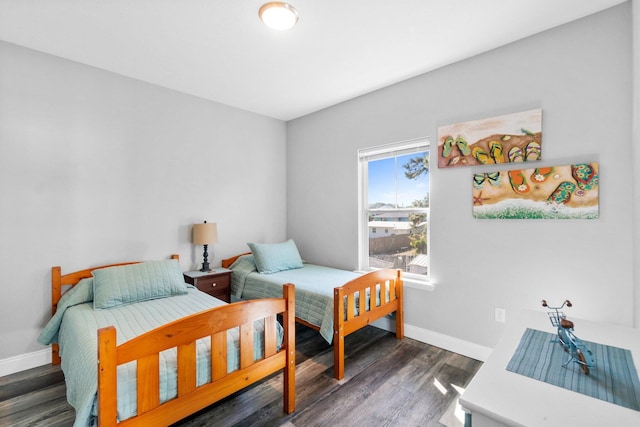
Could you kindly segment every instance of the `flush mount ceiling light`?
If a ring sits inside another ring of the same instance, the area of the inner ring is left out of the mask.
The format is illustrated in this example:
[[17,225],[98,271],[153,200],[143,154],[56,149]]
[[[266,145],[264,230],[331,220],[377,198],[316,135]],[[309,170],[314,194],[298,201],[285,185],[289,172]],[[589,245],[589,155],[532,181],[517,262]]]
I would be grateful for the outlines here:
[[293,27],[297,23],[298,17],[298,13],[294,7],[284,2],[268,2],[259,8],[259,15],[261,20],[270,28],[278,30],[287,30]]

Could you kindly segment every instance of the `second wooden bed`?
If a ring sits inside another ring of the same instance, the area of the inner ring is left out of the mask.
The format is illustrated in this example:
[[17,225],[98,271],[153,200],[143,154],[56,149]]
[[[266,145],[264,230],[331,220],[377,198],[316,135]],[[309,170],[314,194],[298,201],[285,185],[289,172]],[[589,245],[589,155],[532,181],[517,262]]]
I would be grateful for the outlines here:
[[[332,322],[332,335],[328,341],[334,344],[334,378],[339,380],[344,377],[344,341],[345,337],[374,321],[395,312],[395,332],[398,339],[404,338],[403,283],[400,270],[388,269],[373,271],[362,275],[352,274],[354,278],[346,282],[336,284],[331,278],[335,279],[333,272],[343,271],[326,267],[318,267],[319,271],[326,271],[328,279],[324,286],[327,292],[321,292],[321,298],[325,295],[332,295],[332,300],[327,304],[333,315]],[[249,298],[266,297],[278,291],[274,289],[278,282],[273,280],[279,276],[272,274],[262,274],[255,271],[247,274],[253,280],[265,280],[264,294],[260,296],[254,292]],[[307,313],[300,310],[301,307],[299,303],[296,307],[296,321],[319,331],[322,326],[316,321],[311,322]],[[303,292],[315,294],[318,286],[306,286],[304,278],[294,282],[296,289],[298,302]],[[246,253],[222,260],[222,266],[233,270],[241,258],[251,260],[251,253]],[[305,267],[295,271],[296,275],[299,271],[304,273],[306,267],[317,267],[306,263]],[[234,270],[234,280],[236,280],[236,270]],[[279,286],[284,285],[284,280]],[[238,297],[243,298],[242,293]]]

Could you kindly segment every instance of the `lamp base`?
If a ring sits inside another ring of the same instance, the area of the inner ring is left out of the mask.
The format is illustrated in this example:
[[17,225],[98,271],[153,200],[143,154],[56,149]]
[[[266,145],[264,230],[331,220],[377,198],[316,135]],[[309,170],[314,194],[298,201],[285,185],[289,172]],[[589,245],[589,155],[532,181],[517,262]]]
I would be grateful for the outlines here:
[[208,246],[206,243],[204,246],[203,261],[202,268],[199,270],[202,272],[209,272],[212,270],[209,268],[208,255]]

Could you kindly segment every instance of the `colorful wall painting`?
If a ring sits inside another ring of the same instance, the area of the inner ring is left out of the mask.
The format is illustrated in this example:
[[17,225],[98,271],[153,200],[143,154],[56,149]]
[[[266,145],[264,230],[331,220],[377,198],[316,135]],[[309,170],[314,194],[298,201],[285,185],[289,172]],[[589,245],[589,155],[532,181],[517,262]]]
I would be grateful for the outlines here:
[[542,109],[537,109],[523,112],[438,127],[438,168],[490,164],[511,163],[540,160],[542,156]]
[[599,163],[594,162],[561,166],[520,169],[473,174],[473,217],[481,219],[594,219],[599,217]]

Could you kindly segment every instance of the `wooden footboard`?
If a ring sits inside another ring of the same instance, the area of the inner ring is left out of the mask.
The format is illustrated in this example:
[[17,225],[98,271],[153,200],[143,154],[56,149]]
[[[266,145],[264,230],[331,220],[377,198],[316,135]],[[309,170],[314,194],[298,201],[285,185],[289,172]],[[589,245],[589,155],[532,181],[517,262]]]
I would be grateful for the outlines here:
[[[295,293],[293,284],[283,286],[283,297],[241,302],[218,307],[177,320],[117,346],[116,330],[113,326],[98,330],[98,422],[100,426],[169,425],[273,373],[283,370],[283,406],[286,413],[295,411]],[[134,360],[137,361],[137,416],[117,424],[117,366]],[[159,352],[172,348],[177,348],[177,371],[178,397],[162,404],[159,401]],[[63,275],[59,266],[51,269],[52,314],[55,314],[64,286],[74,286],[82,279],[91,277],[94,269],[132,264],[136,261],[95,267]],[[196,340],[210,336],[212,352],[211,359],[212,382],[196,387]],[[227,330],[237,327],[240,332],[240,366],[238,370],[227,374]],[[253,321],[265,319],[264,343],[265,357],[254,362],[254,337]],[[276,333],[276,317],[280,313],[283,319],[284,337],[280,350],[277,350]],[[59,364],[58,344],[52,344],[52,364]],[[172,255],[172,259],[179,259],[178,255]]]
[[[339,287],[334,288],[334,312],[333,333],[334,355],[334,377],[339,380],[344,377],[344,337],[378,319],[394,312],[396,313],[396,337],[401,340],[404,336],[403,285],[401,270],[391,269],[384,269],[365,274]],[[240,256],[250,254],[246,253],[222,260],[222,266],[229,268]],[[321,326],[312,324],[300,318],[296,318],[296,322],[319,331]],[[367,296],[369,298],[358,298],[358,309],[355,308],[356,294]],[[347,302],[346,314],[344,311],[345,298]]]
[[[283,287],[283,297],[240,302],[207,310],[170,323],[117,346],[115,327],[99,329],[98,356],[98,426],[169,425],[281,369],[284,374],[284,411],[289,414],[295,410],[295,308],[294,285],[288,284]],[[117,424],[117,366],[137,360],[137,416]],[[178,397],[162,404],[159,401],[159,352],[170,348],[177,348]],[[210,336],[212,352],[211,363],[212,381],[206,384],[196,387],[196,340]],[[240,327],[240,369],[227,374],[227,329]],[[265,318],[265,358],[254,362],[253,321]],[[276,314],[283,314],[284,341],[280,352],[276,348]]]
[[[334,377],[339,380],[344,377],[344,337],[378,319],[396,311],[396,337],[401,340],[404,336],[403,285],[400,270],[386,269],[368,273],[334,289]],[[356,294],[358,294],[357,301],[358,305],[356,310]]]

